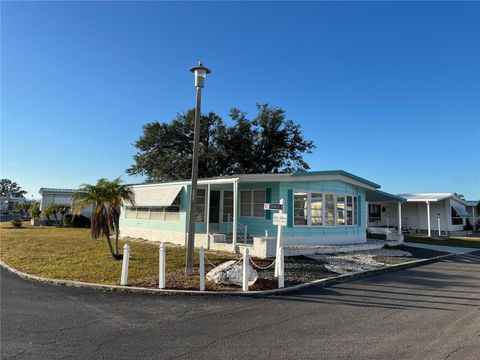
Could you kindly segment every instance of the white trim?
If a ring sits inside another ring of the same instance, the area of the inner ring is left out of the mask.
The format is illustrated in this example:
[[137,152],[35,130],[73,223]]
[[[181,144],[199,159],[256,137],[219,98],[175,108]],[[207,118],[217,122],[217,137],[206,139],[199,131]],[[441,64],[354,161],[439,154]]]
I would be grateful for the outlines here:
[[[346,228],[357,228],[361,226],[359,220],[355,225],[355,218],[360,213],[359,209],[358,194],[349,193],[327,192],[322,192],[314,190],[293,189],[292,193],[293,197],[293,205],[291,210],[292,222],[292,227],[305,228]],[[295,225],[295,193],[307,193],[307,225]],[[311,193],[322,194],[322,225],[311,225]],[[334,225],[326,225],[326,195],[333,195],[334,205]],[[337,202],[337,197],[339,196],[344,197],[344,215],[345,225],[338,225]],[[352,197],[352,225],[347,224],[347,196]],[[357,211],[355,211],[355,198],[357,203]],[[367,227],[368,222],[365,226]],[[368,210],[367,215],[368,217]]]
[[236,180],[233,184],[233,229],[232,236],[233,252],[236,253],[237,235],[238,212],[238,183]]
[[206,209],[207,213],[206,218],[206,232],[207,236],[209,234],[210,218],[210,198],[211,188],[211,184],[207,184],[207,195],[206,193],[207,200]]
[[[260,203],[255,203],[254,200],[254,192],[257,191],[262,191],[264,192],[264,196],[263,203],[265,203],[266,199],[266,188],[257,188],[253,189],[243,189],[239,191],[240,197],[240,202],[239,200],[240,208],[240,217],[244,218],[259,219],[265,219],[265,211],[263,211],[263,216],[254,216],[254,205]],[[241,197],[242,192],[250,192],[250,198],[251,202],[250,211],[250,215],[242,215],[242,195]]]

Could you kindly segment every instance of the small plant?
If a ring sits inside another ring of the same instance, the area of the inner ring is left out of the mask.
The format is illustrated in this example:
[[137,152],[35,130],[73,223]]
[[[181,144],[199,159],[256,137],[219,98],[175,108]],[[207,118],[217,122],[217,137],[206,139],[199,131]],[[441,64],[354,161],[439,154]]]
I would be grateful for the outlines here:
[[22,226],[22,222],[20,218],[15,218],[11,220],[11,223],[14,228],[21,228]]
[[41,213],[40,206],[39,202],[34,202],[36,203],[31,204],[29,211],[31,216],[33,219],[37,219],[40,217]]

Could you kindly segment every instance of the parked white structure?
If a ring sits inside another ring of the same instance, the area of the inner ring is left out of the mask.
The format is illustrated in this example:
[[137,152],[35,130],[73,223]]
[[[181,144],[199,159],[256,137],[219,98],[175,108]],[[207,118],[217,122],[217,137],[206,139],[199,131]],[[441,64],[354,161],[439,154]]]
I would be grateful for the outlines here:
[[[66,205],[71,205],[72,196],[76,190],[72,189],[50,188],[40,188],[39,192],[41,196],[40,205],[40,210],[43,211],[48,205],[53,203],[57,204]],[[87,217],[91,217],[92,211],[92,207],[87,207],[89,208],[84,209],[81,214]]]
[[17,204],[27,202],[26,198],[22,196],[23,197],[0,197],[0,211],[3,215],[3,213],[14,212]]
[[469,219],[472,226],[473,226],[478,222],[480,221],[479,211],[480,205],[480,201],[478,200],[467,200],[466,203],[467,203],[467,207],[466,208],[469,215]]
[[380,202],[369,202],[368,207],[368,224],[369,228],[385,228],[400,229],[404,232],[424,233],[429,236],[436,235],[449,235],[465,233],[463,228],[466,224],[466,220],[469,216],[466,201],[458,197],[456,193],[410,193],[397,195],[405,200],[403,203]]

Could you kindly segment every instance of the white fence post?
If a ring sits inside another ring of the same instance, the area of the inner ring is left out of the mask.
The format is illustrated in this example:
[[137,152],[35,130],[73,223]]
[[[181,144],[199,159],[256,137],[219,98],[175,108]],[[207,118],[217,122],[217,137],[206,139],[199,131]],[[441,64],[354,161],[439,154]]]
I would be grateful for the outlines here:
[[124,244],[123,260],[122,265],[121,280],[120,285],[124,286],[127,285],[128,281],[128,270],[129,264],[130,248],[128,244]]
[[247,248],[246,247],[244,251],[243,262],[243,273],[242,290],[244,291],[248,291],[249,268],[249,249]]
[[246,224],[245,226],[244,224],[244,242],[246,245],[247,241],[247,236],[248,232],[247,229],[248,229]]
[[164,290],[165,286],[165,282],[166,264],[165,247],[163,243],[160,243],[159,250],[159,288]]
[[280,261],[279,265],[278,280],[278,288],[283,288],[284,286],[284,247],[281,247],[280,250],[280,255],[278,260]]
[[[278,225],[277,234],[276,252],[276,256],[277,262],[275,263],[275,267],[274,276],[277,277],[278,277],[279,271],[279,264],[278,260],[280,252],[280,249],[282,245],[281,243],[282,233],[282,225]],[[283,206],[284,202],[283,198],[281,198],[279,203]],[[278,213],[281,214],[283,213],[283,210],[279,210]]]
[[205,291],[205,260],[204,262],[205,251],[202,245],[199,250],[199,269],[200,283],[199,287],[200,291]]

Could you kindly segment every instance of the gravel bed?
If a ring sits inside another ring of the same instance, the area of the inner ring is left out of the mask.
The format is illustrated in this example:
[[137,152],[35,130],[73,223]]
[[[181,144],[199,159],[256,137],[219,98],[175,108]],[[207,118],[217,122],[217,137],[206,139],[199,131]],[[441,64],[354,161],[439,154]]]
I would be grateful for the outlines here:
[[[304,256],[285,257],[285,286],[290,286],[320,279],[338,276],[339,274],[329,270],[325,267],[326,261],[319,258],[315,259]],[[343,254],[338,255],[352,255],[365,253],[376,254],[373,259],[385,265],[375,267],[378,268],[383,267],[386,265],[394,265],[416,260],[425,259],[446,254],[447,253],[432,250],[403,246],[387,247],[382,249],[360,252]],[[266,270],[258,270],[259,281],[264,287],[266,284],[268,289],[276,286],[276,278],[274,278],[274,268]],[[254,259],[255,263],[263,267],[271,264],[271,259],[268,260]],[[411,254],[411,256],[399,256],[399,251]],[[389,252],[398,256],[388,256]]]

